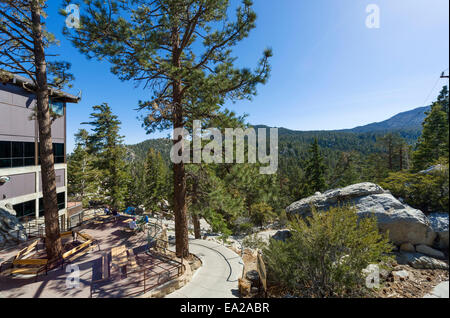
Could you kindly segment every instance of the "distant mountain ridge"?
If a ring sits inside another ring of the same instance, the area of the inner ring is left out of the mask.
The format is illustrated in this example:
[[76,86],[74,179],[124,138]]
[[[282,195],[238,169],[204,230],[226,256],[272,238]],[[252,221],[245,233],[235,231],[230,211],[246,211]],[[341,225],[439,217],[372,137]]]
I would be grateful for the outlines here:
[[[431,109],[431,106],[424,106],[400,113],[386,120],[349,129],[325,130],[305,131],[299,130],[295,130],[279,127],[279,133],[280,135],[295,133],[310,133],[333,132],[368,133],[373,133],[395,131],[422,131],[422,124],[426,117],[426,113]],[[253,128],[269,128],[267,125],[254,125]]]
[[425,106],[423,107],[419,107],[412,110],[400,113],[384,121],[376,123],[372,123],[367,125],[356,127],[352,129],[344,130],[340,131],[365,132],[388,131],[395,130],[422,130],[422,124],[426,117],[426,113],[431,109],[431,106]]
[[[350,151],[355,150],[364,153],[374,152],[376,148],[375,144],[377,137],[389,132],[396,132],[410,144],[414,145],[421,134],[422,128],[422,124],[427,115],[424,113],[430,110],[431,106],[427,106],[400,113],[384,121],[357,127],[351,129],[312,131],[302,131],[279,128],[278,133],[281,144],[296,144],[303,148],[307,149],[310,143],[316,138],[319,140],[319,145],[324,149],[328,149],[332,151]],[[169,160],[170,148],[172,144],[170,140],[165,137],[160,139],[150,139],[135,145],[130,145],[126,147],[139,159],[144,159],[149,149],[152,148],[161,153],[166,160]],[[265,125],[254,125],[253,128],[270,128]]]

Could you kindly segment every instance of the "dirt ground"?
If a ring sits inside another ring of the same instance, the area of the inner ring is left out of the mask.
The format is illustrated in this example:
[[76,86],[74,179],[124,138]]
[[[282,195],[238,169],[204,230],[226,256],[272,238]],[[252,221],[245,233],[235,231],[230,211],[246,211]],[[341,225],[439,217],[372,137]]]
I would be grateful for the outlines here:
[[[443,270],[415,269],[407,265],[396,265],[393,271],[381,285],[380,289],[375,293],[375,297],[388,298],[421,298],[432,291],[432,289],[440,283],[449,280],[449,270]],[[406,270],[410,275],[406,278],[395,275],[396,272],[401,270]]]

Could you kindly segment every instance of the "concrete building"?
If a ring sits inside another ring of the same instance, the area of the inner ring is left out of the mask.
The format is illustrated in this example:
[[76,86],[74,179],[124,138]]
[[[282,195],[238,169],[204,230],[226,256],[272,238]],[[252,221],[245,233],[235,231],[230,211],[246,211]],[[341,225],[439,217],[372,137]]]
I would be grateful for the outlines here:
[[[32,92],[33,84],[29,79],[15,75],[0,80],[0,205],[10,204],[16,212],[16,216],[23,222],[42,219],[44,212],[42,201],[42,187],[39,148],[38,123],[35,114],[36,99]],[[79,98],[57,90],[50,90],[50,105],[53,112],[58,115],[52,124],[52,135],[55,164],[60,224],[65,224],[67,209],[67,175],[66,152],[66,103],[78,103]]]

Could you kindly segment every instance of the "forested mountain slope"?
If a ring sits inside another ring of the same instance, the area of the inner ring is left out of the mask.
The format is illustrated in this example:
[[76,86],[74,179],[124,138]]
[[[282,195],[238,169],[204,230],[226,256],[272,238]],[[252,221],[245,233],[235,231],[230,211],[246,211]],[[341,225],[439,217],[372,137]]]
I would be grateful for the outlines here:
[[422,124],[426,116],[425,113],[429,111],[431,107],[426,105],[425,107],[421,107],[408,111],[400,113],[387,120],[378,123],[374,123],[363,126],[353,128],[353,129],[348,130],[354,132],[368,132],[392,130],[422,130]]
[[[307,153],[308,147],[315,139],[318,139],[319,146],[326,152],[344,152],[355,151],[365,155],[379,151],[379,147],[376,142],[377,138],[382,136],[389,132],[397,132],[409,145],[414,145],[421,133],[422,123],[425,118],[425,112],[430,110],[430,106],[416,108],[406,112],[400,113],[384,121],[354,128],[345,130],[319,131],[297,131],[279,127],[280,156],[292,156],[302,157]],[[169,160],[171,143],[169,139],[150,139],[135,145],[129,145],[128,148],[134,153],[136,158],[143,159],[150,148],[162,153],[163,158]],[[254,128],[269,128],[268,126],[260,125],[255,125]]]

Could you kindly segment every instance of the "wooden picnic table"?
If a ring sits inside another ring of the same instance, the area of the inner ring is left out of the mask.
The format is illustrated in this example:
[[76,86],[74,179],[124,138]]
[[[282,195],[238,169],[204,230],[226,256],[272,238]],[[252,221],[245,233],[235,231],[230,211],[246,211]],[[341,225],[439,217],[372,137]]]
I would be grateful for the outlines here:
[[125,246],[126,245],[120,245],[122,246],[112,248],[111,251],[111,261],[112,265],[121,268],[127,265],[128,263],[128,259],[127,250]]

